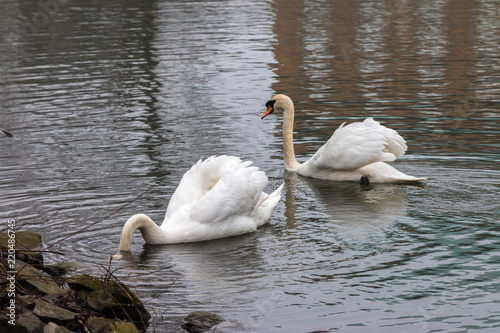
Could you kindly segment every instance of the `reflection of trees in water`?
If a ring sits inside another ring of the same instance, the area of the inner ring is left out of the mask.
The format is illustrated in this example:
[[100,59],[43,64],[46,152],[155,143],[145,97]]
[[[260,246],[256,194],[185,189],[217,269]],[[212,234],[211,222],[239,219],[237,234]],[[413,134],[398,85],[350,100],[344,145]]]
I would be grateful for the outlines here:
[[[289,94],[296,103],[297,139],[327,137],[323,129],[335,129],[341,122],[339,118],[348,119],[372,116],[402,133],[409,143],[411,153],[435,151],[450,153],[477,154],[476,146],[466,144],[474,140],[481,142],[481,150],[491,151],[495,136],[487,119],[498,115],[497,103],[500,98],[500,86],[496,77],[499,51],[500,35],[492,33],[500,28],[497,21],[493,22],[499,11],[488,4],[474,1],[458,3],[429,2],[425,3],[402,0],[379,2],[338,1],[318,4],[299,1],[277,1],[272,5],[277,15],[273,28],[277,41],[274,50],[279,66],[275,66],[277,78],[272,87],[276,92]],[[302,149],[298,144],[297,153],[301,155]]]

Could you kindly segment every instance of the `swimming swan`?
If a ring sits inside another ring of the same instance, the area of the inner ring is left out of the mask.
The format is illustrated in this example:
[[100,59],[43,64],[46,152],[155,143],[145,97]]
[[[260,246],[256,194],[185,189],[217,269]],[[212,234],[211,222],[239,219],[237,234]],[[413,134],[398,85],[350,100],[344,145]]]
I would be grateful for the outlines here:
[[249,161],[243,162],[237,157],[231,156],[212,156],[204,161],[200,160],[185,173],[171,198],[166,211],[164,222],[159,226],[144,214],[137,214],[128,219],[122,230],[119,248],[122,251],[130,251],[132,236],[135,230],[139,229],[147,244],[167,244],[202,241],[238,235],[255,231],[260,226],[268,222],[275,207],[280,199],[284,183],[270,195],[262,192],[268,181],[267,176]]
[[383,126],[372,118],[368,118],[361,122],[357,122],[347,125],[343,124],[334,132],[332,136],[309,160],[301,164],[296,161],[293,144],[294,105],[291,99],[287,95],[279,94],[272,97],[266,104],[267,109],[261,118],[265,117],[276,110],[283,112],[283,142],[284,164],[286,170],[295,172],[303,176],[338,181],[357,181],[381,183],[404,183],[421,181],[427,179],[408,176],[384,162],[390,162],[403,155],[407,148],[405,140],[395,131]]

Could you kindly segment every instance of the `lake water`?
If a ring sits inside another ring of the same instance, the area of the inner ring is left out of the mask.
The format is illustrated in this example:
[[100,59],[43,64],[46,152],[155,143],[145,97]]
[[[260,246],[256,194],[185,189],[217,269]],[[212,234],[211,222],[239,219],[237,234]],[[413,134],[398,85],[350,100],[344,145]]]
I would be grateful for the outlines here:
[[[3,227],[12,218],[20,229],[41,233],[46,246],[62,254],[47,253],[47,261],[84,261],[95,275],[117,250],[121,228],[128,217],[141,211],[161,223],[168,201],[184,172],[200,158],[220,154],[236,155],[254,162],[271,177],[267,192],[286,182],[283,196],[269,224],[253,234],[209,242],[164,246],[146,246],[137,232],[130,254],[111,263],[116,275],[136,290],[153,313],[150,332],[179,331],[180,318],[195,310],[215,311],[228,321],[218,326],[216,332],[436,332],[497,331],[500,325],[500,227],[498,222],[500,178],[500,7],[497,1],[235,1],[2,0],[0,19],[0,128],[16,136],[0,136],[0,209]],[[261,120],[265,102],[275,93],[289,94],[296,104],[295,151],[302,162],[323,144],[340,124],[372,116],[405,136],[409,147],[407,154],[393,164],[404,173],[430,177],[422,186],[338,184],[300,177],[283,172],[281,146],[281,117],[271,116]],[[130,202],[153,186],[149,192]]]

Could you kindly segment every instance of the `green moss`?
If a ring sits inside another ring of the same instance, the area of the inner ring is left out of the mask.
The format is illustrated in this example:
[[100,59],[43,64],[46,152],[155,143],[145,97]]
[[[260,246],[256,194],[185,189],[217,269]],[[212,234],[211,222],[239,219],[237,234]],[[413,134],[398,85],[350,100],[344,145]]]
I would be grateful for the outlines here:
[[141,321],[141,317],[147,323],[151,316],[137,296],[126,286],[120,283],[114,281],[97,279],[88,275],[78,275],[72,277],[67,280],[69,287],[76,291],[81,305],[109,316],[125,319],[130,319],[134,321]]
[[102,286],[102,282],[101,280],[91,276],[84,274],[82,275],[77,275],[70,277],[67,281],[67,282],[70,287],[71,288],[76,291],[95,291],[103,288]]
[[102,332],[104,328],[120,320],[116,319],[111,319],[99,317],[91,317],[85,322],[85,326],[89,329],[90,332]]
[[140,332],[135,325],[129,322],[125,322],[121,321],[119,322],[115,322],[104,327],[100,332],[103,333],[138,333]]
[[[25,231],[16,231],[14,239],[15,241],[14,245],[14,249],[19,250],[33,250],[39,248],[42,244],[41,235],[36,233]],[[8,234],[0,234],[0,247],[2,250],[6,250],[10,249],[8,240],[11,239]]]

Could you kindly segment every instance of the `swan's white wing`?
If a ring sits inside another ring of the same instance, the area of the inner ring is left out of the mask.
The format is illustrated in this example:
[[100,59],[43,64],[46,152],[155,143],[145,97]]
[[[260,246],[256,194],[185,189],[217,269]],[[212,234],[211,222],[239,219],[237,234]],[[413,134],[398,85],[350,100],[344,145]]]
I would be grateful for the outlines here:
[[391,153],[397,158],[405,154],[407,147],[406,142],[403,137],[398,134],[395,130],[388,128],[382,125],[378,122],[371,118],[366,118],[363,123],[365,126],[373,128],[375,130],[383,136],[385,141],[384,148],[383,150],[386,152]]
[[347,125],[342,124],[334,133],[330,139],[306,162],[300,167],[305,170],[322,169],[349,170],[354,170],[369,164],[376,162],[389,162],[394,160],[406,152],[406,144],[404,139],[395,131],[385,127],[371,118],[367,118],[363,123],[358,122]]
[[[210,178],[213,174],[210,170],[216,166],[213,164],[218,164],[224,156],[217,157],[213,156],[203,161],[201,159],[184,174],[178,186],[170,200],[166,212],[166,218],[168,217],[180,207],[189,204],[203,196],[206,191],[203,187],[210,183]],[[213,183],[217,182],[219,178],[213,178]]]
[[245,217],[252,218],[253,212],[257,204],[268,181],[264,172],[258,171],[258,167],[250,167],[243,163],[239,165],[224,166],[221,172],[221,177],[215,186],[193,205],[191,212],[192,219],[204,223],[213,223],[239,217]]
[[267,178],[264,172],[259,171],[257,167],[250,166],[251,162],[242,162],[239,158],[230,156],[221,156],[208,159],[203,162],[199,162],[185,174],[171,200],[167,209],[165,221],[173,214],[186,216],[190,221],[196,221],[200,223],[216,223],[220,221],[225,221],[234,217],[241,216],[251,217],[256,205],[259,201],[264,188],[267,184]]

